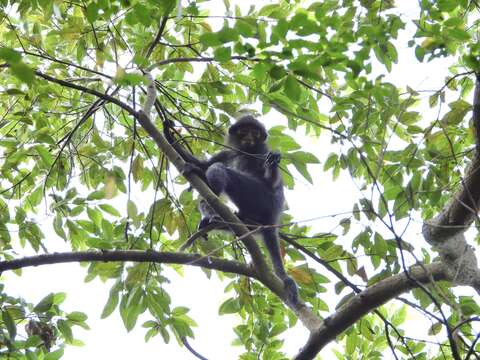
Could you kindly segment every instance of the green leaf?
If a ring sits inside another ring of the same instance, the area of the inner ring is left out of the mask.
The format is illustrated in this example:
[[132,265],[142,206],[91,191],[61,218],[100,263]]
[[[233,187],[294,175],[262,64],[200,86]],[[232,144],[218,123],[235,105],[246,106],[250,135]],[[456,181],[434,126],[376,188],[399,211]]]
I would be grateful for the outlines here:
[[223,44],[225,44],[232,41],[237,41],[239,37],[238,31],[234,28],[223,27],[218,33],[219,39]]
[[10,314],[8,310],[4,310],[3,312],[2,310],[2,318],[5,325],[9,334],[10,340],[14,341],[17,333],[16,323]]
[[326,171],[333,167],[338,161],[338,155],[336,154],[330,154],[326,161],[325,162],[323,168],[324,171]]
[[272,67],[269,73],[272,78],[277,80],[280,79],[286,75],[287,75],[287,73],[283,67],[275,65],[275,66]]
[[15,96],[19,95],[20,96],[24,96],[25,94],[24,92],[18,89],[11,88],[4,91],[4,93],[8,95]]
[[472,110],[472,105],[469,103],[461,99],[456,101],[449,104],[451,111],[447,112],[441,120],[443,124],[448,125],[457,125],[465,119],[467,113]]
[[134,73],[124,73],[114,78],[116,84],[124,86],[136,86],[145,84],[147,80],[146,79],[142,74]]
[[246,18],[239,18],[235,24],[235,28],[238,32],[238,34],[246,38],[255,36],[256,31],[256,27],[255,22],[251,22],[250,19]]
[[439,322],[432,324],[430,328],[428,330],[428,335],[433,336],[438,335],[443,328],[444,325],[441,323],[437,323]]
[[55,294],[51,293],[45,297],[34,307],[33,311],[37,313],[44,313],[51,309],[52,305],[53,307],[54,299],[54,295]]
[[121,283],[117,282],[111,289],[110,291],[108,300],[103,309],[101,315],[101,319],[103,319],[111,315],[117,306],[119,302],[119,292],[121,288]]
[[399,310],[395,311],[392,317],[392,321],[393,325],[398,326],[404,323],[406,319],[407,315],[407,310],[406,306],[401,306]]
[[103,217],[100,211],[92,207],[87,207],[87,214],[90,219],[98,228],[101,228],[102,224]]
[[223,47],[215,49],[214,54],[215,59],[220,62],[225,62],[231,59],[231,48],[227,47]]
[[274,34],[282,41],[286,41],[286,38],[285,40],[288,30],[288,22],[287,20],[283,18],[284,19],[279,19],[276,25],[273,29],[273,34]]
[[88,4],[86,8],[86,16],[89,22],[92,23],[96,20],[99,14],[99,10],[96,3],[94,2],[92,2]]
[[259,10],[258,15],[261,16],[267,16],[267,17],[275,11],[278,7],[278,5],[276,4],[268,4],[270,5],[266,5]]
[[149,26],[152,22],[151,11],[144,5],[140,3],[136,3],[133,7],[133,13],[137,21],[138,21],[145,26]]
[[64,354],[64,350],[65,349],[61,348],[60,349],[47,353],[44,358],[46,360],[58,360],[62,358]]
[[412,112],[406,112],[402,113],[400,118],[400,122],[407,125],[411,125],[415,124],[421,119],[420,117],[420,113],[415,111],[410,111]]
[[232,314],[238,313],[240,309],[239,299],[231,298],[227,300],[220,306],[219,311],[219,315]]
[[67,294],[63,292],[57,292],[59,293],[55,293],[53,297],[53,304],[55,305],[59,305],[65,301]]
[[59,236],[65,240],[67,240],[67,237],[65,232],[63,228],[63,218],[60,213],[57,213],[54,220],[53,225],[54,230],[58,236]]
[[139,155],[137,155],[134,160],[132,166],[132,174],[135,182],[137,182],[141,180],[143,178],[144,170],[143,158]]
[[[102,190],[98,190],[100,191],[95,191],[89,194],[87,198],[87,200],[97,200],[104,199],[105,197],[105,192]],[[101,208],[101,205],[100,206]]]
[[472,297],[468,296],[460,296],[460,305],[462,312],[463,315],[464,313],[464,316],[472,316],[472,315],[480,313],[480,307],[477,303]]
[[379,256],[383,257],[387,255],[388,248],[387,244],[383,238],[379,233],[375,233],[374,238],[374,246],[375,254],[379,255]]
[[35,74],[33,70],[28,66],[22,63],[17,63],[12,65],[11,65],[10,69],[11,69],[13,75],[23,82],[27,84],[32,84],[35,78]]
[[11,65],[16,64],[21,62],[22,57],[20,53],[10,48],[4,47],[0,47],[0,59],[2,59]]
[[67,342],[70,343],[73,341],[73,334],[70,325],[65,320],[59,319],[57,322],[57,327],[61,333],[64,337]]
[[106,219],[102,219],[101,222],[101,227],[103,235],[106,241],[112,241],[114,237],[113,229],[113,225],[107,220]]
[[351,354],[350,355],[354,353],[358,343],[359,343],[359,339],[354,329],[353,332],[352,330],[346,337],[346,350],[347,354]]
[[[26,213],[22,208],[18,207],[14,210],[16,210],[15,215],[15,222],[20,225],[21,224],[25,221],[26,217]],[[0,206],[1,209],[3,207],[1,206]],[[4,218],[3,220],[5,220]]]
[[107,204],[101,204],[97,206],[105,212],[117,217],[120,217],[121,215],[116,208],[111,205]]
[[300,86],[299,85],[297,80],[292,75],[288,75],[285,80],[284,85],[285,90],[285,94],[292,99],[296,101],[300,99],[301,91],[302,91]]
[[456,0],[437,0],[437,5],[440,11],[450,12],[454,10],[459,4],[460,3]]
[[87,316],[85,313],[77,311],[75,311],[66,315],[66,318],[71,321],[78,322],[82,322],[86,321],[88,317]]
[[130,218],[134,219],[137,217],[138,211],[136,205],[133,201],[129,199],[127,202],[127,214]]
[[190,311],[190,309],[186,307],[182,306],[178,307],[177,307],[172,310],[172,315],[174,316],[178,316],[186,314]]
[[295,167],[306,180],[311,184],[313,184],[313,180],[309,172],[308,171],[306,164],[302,163],[294,162],[293,164]]
[[161,0],[163,1],[159,2],[154,1],[155,6],[159,8],[160,11],[163,16],[168,16],[175,8],[177,4],[177,0]]
[[452,37],[456,40],[461,41],[461,42],[468,41],[471,39],[471,35],[466,31],[462,29],[457,28],[453,28],[448,30],[448,35]]
[[217,33],[205,33],[201,35],[199,39],[202,45],[206,47],[214,47],[218,46],[222,44],[222,40],[221,42],[220,37]]
[[130,331],[134,328],[139,316],[141,312],[142,311],[140,305],[136,305],[140,303],[137,300],[136,302],[132,302],[128,307],[124,309],[124,315],[122,318],[124,322],[125,328],[128,330],[126,331]]

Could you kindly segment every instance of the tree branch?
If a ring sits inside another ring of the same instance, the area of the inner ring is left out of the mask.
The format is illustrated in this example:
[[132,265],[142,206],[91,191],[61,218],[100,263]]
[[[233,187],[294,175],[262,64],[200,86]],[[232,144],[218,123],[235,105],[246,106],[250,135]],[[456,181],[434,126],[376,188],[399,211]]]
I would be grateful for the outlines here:
[[477,264],[477,259],[472,248],[466,241],[464,233],[478,216],[478,210],[480,206],[480,82],[477,74],[473,103],[473,122],[476,141],[476,149],[471,163],[466,171],[466,175],[461,183],[461,187],[441,212],[434,218],[425,222],[423,226],[423,234],[426,241],[437,249],[450,272],[450,280],[457,284],[473,286],[480,295],[480,270]]
[[45,254],[0,262],[0,272],[34,266],[85,261],[92,262],[109,262],[118,261],[149,262],[169,264],[177,264],[197,266],[229,273],[244,275],[250,277],[257,278],[255,272],[248,266],[239,262],[213,257],[206,257],[199,254],[174,253],[170,252],[159,252],[151,250],[144,251],[136,250],[103,250],[101,251],[94,251],[72,252]]
[[186,337],[181,337],[181,340],[185,347],[197,358],[201,360],[208,360],[208,359],[200,354],[191,346]]
[[[403,293],[409,291],[418,286],[418,283],[427,283],[432,279],[437,281],[447,279],[447,271],[443,263],[434,263],[432,264],[412,267],[409,271],[409,277],[405,273],[395,275],[380,281],[364,290],[342,306],[332,315],[325,319],[319,328],[312,332],[306,344],[295,357],[295,360],[302,360],[313,359],[321,351],[323,347],[365,315],[374,309],[393,299]],[[409,280],[410,277],[416,281]]]

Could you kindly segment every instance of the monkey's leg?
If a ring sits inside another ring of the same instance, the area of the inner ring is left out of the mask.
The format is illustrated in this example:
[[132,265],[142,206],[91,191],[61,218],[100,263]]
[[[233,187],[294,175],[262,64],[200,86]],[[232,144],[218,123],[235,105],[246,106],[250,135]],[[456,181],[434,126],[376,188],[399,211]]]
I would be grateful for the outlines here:
[[275,195],[265,182],[256,178],[251,175],[243,173],[227,167],[222,164],[214,164],[207,173],[209,184],[214,192],[218,193],[226,193],[230,199],[238,207],[238,214],[241,219],[248,219],[256,223],[263,224],[271,224],[276,223],[277,216],[281,211],[283,207],[283,195],[280,194],[281,198],[278,202],[280,206],[276,206],[276,202],[273,198]]
[[222,220],[211,207],[204,199],[200,199],[199,205],[199,209],[202,216],[202,217],[198,226],[198,230],[200,230],[204,228],[210,224],[214,222],[221,222]]
[[278,234],[276,229],[270,228],[271,229],[266,229],[262,232],[265,245],[270,254],[270,256],[274,270],[276,274],[283,282],[287,293],[288,299],[294,305],[298,303],[298,289],[296,284],[294,280],[286,273],[281,256],[279,244],[279,239]]
[[[222,163],[213,163],[207,170],[205,174],[206,179],[209,186],[212,190],[217,196],[221,194],[224,190],[226,186],[227,181],[227,177],[226,168]],[[199,203],[199,208],[202,218],[198,226],[199,231],[204,228],[211,223],[215,221],[220,221],[222,220],[205,200],[201,199]]]
[[222,163],[218,162],[211,165],[207,170],[205,175],[207,179],[208,184],[212,190],[216,195],[219,195],[226,190],[227,184],[229,180],[229,169]]

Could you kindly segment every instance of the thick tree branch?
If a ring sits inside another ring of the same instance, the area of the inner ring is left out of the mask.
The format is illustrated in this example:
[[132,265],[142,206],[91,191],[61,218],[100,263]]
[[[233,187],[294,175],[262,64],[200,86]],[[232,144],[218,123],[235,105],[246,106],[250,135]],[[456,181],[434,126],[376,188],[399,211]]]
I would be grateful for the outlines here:
[[88,261],[93,262],[97,261],[106,262],[119,261],[123,262],[127,261],[140,262],[151,262],[169,264],[177,264],[197,266],[220,271],[242,275],[255,278],[257,277],[253,269],[244,264],[235,261],[212,257],[207,257],[197,254],[176,253],[168,252],[159,252],[151,250],[146,251],[134,250],[105,250],[101,251],[93,251],[75,252],[55,253],[21,258],[13,260],[0,262],[0,272],[34,266],[63,263]]
[[473,122],[476,139],[476,149],[471,163],[466,171],[466,175],[461,183],[461,187],[440,214],[434,218],[425,222],[423,228],[423,234],[426,241],[437,249],[450,270],[450,280],[457,284],[473,286],[480,294],[480,270],[477,264],[477,259],[471,246],[467,244],[464,233],[477,217],[480,204],[480,82],[477,74],[473,103]]
[[[307,343],[296,356],[294,360],[302,360],[313,359],[321,351],[323,347],[365,315],[376,308],[402,294],[409,291],[418,286],[418,283],[427,283],[432,279],[437,281],[447,279],[447,271],[445,265],[441,263],[433,263],[433,264],[421,266],[414,266],[409,271],[409,276],[404,273],[392,276],[381,281],[369,287],[357,295],[338,309],[334,314],[325,319],[319,328],[312,332]],[[409,277],[415,280],[410,281]]]

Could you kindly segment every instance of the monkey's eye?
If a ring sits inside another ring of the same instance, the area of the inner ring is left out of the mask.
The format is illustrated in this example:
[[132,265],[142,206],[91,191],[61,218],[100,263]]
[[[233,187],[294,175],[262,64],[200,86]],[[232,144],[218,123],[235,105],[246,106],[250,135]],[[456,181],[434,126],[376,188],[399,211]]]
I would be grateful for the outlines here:
[[252,132],[251,129],[244,127],[242,128],[241,128],[237,130],[237,134],[243,137],[247,135]]
[[262,134],[261,135],[260,131],[254,130],[252,130],[252,135],[253,133],[254,138],[259,139],[261,138]]

